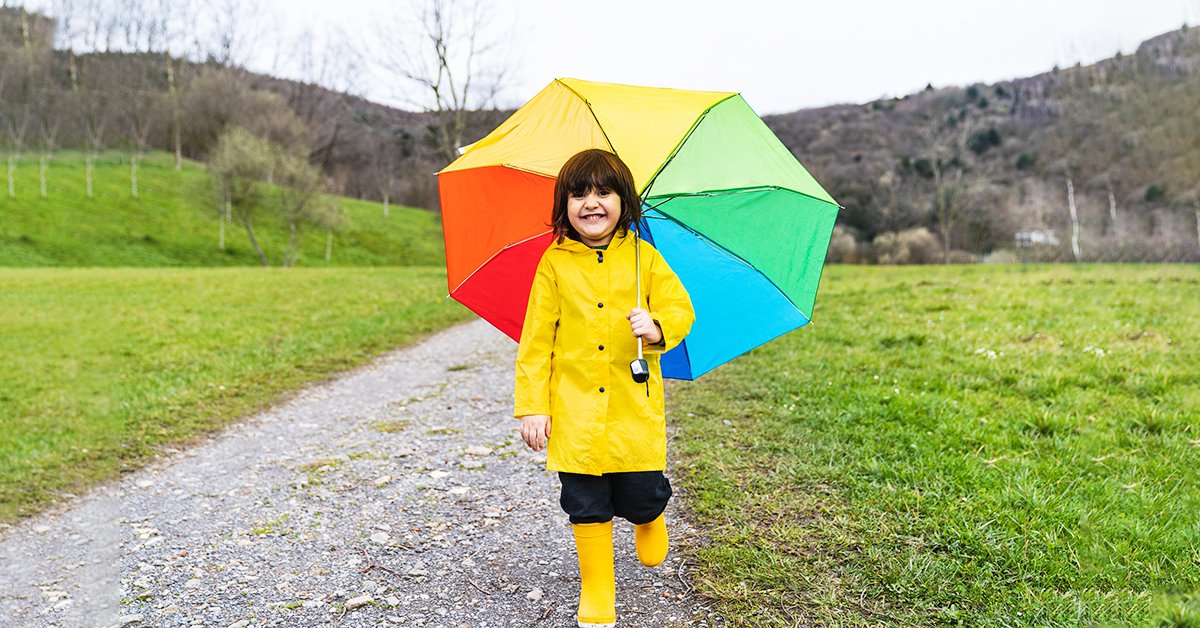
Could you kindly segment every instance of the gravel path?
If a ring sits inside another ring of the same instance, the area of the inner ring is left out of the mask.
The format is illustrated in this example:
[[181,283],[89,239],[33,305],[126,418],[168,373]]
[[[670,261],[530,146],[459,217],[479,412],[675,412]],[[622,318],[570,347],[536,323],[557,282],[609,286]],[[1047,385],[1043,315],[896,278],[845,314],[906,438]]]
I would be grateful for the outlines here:
[[[444,331],[411,348],[394,352],[337,380],[305,390],[291,400],[186,451],[172,453],[155,464],[61,508],[0,531],[0,626],[539,626],[573,626],[578,577],[569,525],[557,504],[558,479],[544,469],[544,455],[525,450],[511,418],[511,369],[516,345],[479,320]],[[647,569],[636,562],[630,524],[618,520],[616,539],[619,626],[719,626],[722,622],[689,596],[686,567],[675,551],[659,568]],[[677,509],[687,495],[679,486],[667,514],[674,542],[691,534]]]

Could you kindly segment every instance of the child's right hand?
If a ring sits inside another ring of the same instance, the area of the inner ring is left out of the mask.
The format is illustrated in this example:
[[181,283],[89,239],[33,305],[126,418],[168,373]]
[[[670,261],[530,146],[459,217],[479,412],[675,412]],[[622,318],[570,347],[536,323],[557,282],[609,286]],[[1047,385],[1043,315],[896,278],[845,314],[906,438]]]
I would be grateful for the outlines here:
[[534,451],[542,451],[547,445],[551,430],[551,419],[549,415],[527,415],[521,418],[520,432],[523,439],[529,448]]

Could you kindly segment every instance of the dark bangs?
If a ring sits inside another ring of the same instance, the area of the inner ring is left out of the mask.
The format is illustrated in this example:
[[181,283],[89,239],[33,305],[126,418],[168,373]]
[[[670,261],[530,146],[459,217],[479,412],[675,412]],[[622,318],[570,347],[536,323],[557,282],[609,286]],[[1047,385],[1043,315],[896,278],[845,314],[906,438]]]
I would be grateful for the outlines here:
[[555,183],[552,227],[560,242],[565,236],[578,240],[578,235],[570,224],[567,212],[568,197],[585,194],[590,190],[605,190],[618,195],[621,199],[622,213],[618,223],[618,230],[629,230],[641,217],[641,200],[637,193],[632,175],[628,167],[613,153],[600,149],[588,149],[574,155],[563,166]]
[[558,180],[569,196],[581,195],[591,190],[620,191],[622,178],[615,162],[619,163],[615,155],[596,149],[577,154],[578,159],[573,159],[566,164],[560,172]]

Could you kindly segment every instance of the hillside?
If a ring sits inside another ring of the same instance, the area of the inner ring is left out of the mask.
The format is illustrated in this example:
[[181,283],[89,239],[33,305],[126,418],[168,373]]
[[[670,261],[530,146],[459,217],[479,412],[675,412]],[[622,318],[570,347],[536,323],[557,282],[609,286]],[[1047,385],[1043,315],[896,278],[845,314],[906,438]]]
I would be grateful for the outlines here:
[[[53,128],[49,145],[78,150],[90,145],[127,151],[140,144],[203,162],[221,131],[231,125],[250,127],[264,134],[299,124],[310,161],[321,168],[334,192],[347,196],[391,201],[429,209],[437,209],[436,181],[428,175],[445,165],[432,139],[437,122],[432,114],[402,110],[316,84],[323,79],[338,85],[349,81],[333,74],[339,66],[322,67],[321,76],[309,82],[280,78],[217,63],[170,56],[163,50],[119,51],[93,41],[93,49],[64,49],[55,17],[23,8],[0,6],[0,141],[5,146],[35,150],[44,143],[43,129]],[[467,136],[480,137],[506,117],[505,112],[483,110],[467,113]]]
[[[897,263],[992,260],[1076,261],[1200,261],[1200,33],[1183,28],[1148,40],[1133,54],[998,83],[934,88],[897,98],[804,110],[764,118],[784,143],[844,206],[829,257],[831,261]],[[80,98],[63,98],[57,145],[77,148],[89,144],[85,117],[66,109],[92,107],[104,122],[103,148],[131,150],[133,121],[141,117],[149,146],[203,161],[222,129],[241,125],[263,135],[299,126],[310,161],[321,168],[333,189],[346,196],[399,202],[428,209],[437,208],[436,171],[446,163],[432,142],[436,121],[431,114],[402,111],[314,84],[271,77],[236,68],[171,58],[163,52],[78,54],[51,48],[47,17],[30,45],[42,55],[34,66],[0,65],[8,77],[31,76],[42,85],[34,91],[16,89],[22,82],[10,79],[0,110],[9,128],[46,126],[49,116],[39,114],[35,94],[76,93]],[[472,112],[463,143],[479,140],[511,112],[491,110]],[[12,9],[0,9],[0,27],[14,16]],[[0,43],[18,36],[0,28]]]
[[[842,251],[850,260],[871,258],[876,252],[864,245],[885,232],[923,226],[949,238],[952,248],[982,254],[1014,247],[1014,233],[1052,230],[1060,244],[1019,251],[1027,259],[1074,260],[1069,192],[1075,196],[1081,260],[1200,261],[1200,180],[1200,31],[1186,28],[1145,41],[1134,54],[994,84],[933,88],[900,98],[806,110],[764,118],[779,137],[845,207],[838,222],[861,242],[857,250]],[[950,198],[954,206],[939,213],[934,194],[940,174],[943,199]]]
[[[107,153],[96,163],[94,200],[85,197],[82,157],[66,152],[53,161],[48,172],[48,199],[39,199],[37,163],[33,160],[18,164],[15,171],[15,200],[0,193],[0,266],[251,266],[260,264],[240,223],[226,224],[226,250],[218,249],[219,223],[216,200],[202,165],[187,161],[181,171],[175,172],[171,155],[152,153],[139,169],[139,200],[130,198],[128,163],[120,153]],[[348,218],[345,226],[334,233],[330,260],[325,262],[326,232],[304,232],[297,266],[332,266],[439,265],[445,262],[439,216],[424,210],[392,205],[386,218],[379,203],[344,198],[339,200]],[[273,266],[279,266],[288,236],[284,223],[264,219],[254,226],[255,234]]]

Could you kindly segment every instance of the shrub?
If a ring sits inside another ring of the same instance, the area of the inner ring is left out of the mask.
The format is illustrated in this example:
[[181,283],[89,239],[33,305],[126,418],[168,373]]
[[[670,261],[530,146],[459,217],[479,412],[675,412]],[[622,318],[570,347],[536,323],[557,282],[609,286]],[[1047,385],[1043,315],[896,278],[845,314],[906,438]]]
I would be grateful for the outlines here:
[[844,227],[840,225],[836,225],[833,232],[826,259],[826,263],[854,263],[858,261],[857,256],[857,243],[854,236]]
[[1036,164],[1036,156],[1029,153],[1021,153],[1017,158],[1015,166],[1018,170],[1031,170]]
[[1145,201],[1150,202],[1161,202],[1165,200],[1167,191],[1165,185],[1151,184],[1146,190],[1144,197]]
[[922,227],[903,230],[898,233],[892,232],[884,232],[876,236],[872,242],[876,257],[880,264],[927,264],[941,261],[942,253],[942,248],[937,239],[928,229]]
[[932,179],[934,175],[933,162],[927,158],[920,158],[912,161],[912,167],[915,172],[922,177],[928,179]]
[[952,250],[946,258],[947,263],[954,264],[974,264],[979,263],[980,259],[978,255],[962,250]]
[[1002,140],[1000,134],[993,126],[987,129],[975,132],[968,138],[967,145],[970,150],[977,155],[981,155],[989,149],[1000,145]]
[[1021,262],[1021,259],[1015,251],[1008,249],[997,249],[985,257],[983,261],[988,264],[1017,264]]
[[924,227],[902,230],[898,235],[901,246],[908,250],[909,256],[907,263],[916,264],[925,264],[939,262],[942,256],[942,247],[937,237]]
[[900,255],[897,238],[895,232],[888,231],[879,234],[873,239],[872,244],[875,255],[880,264],[892,265],[902,263],[899,259]]

